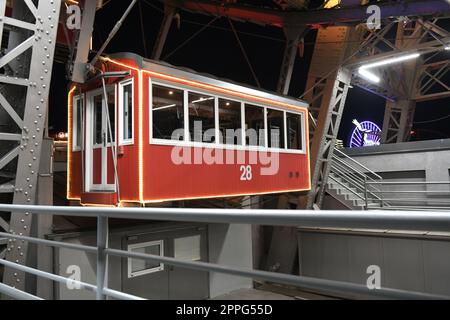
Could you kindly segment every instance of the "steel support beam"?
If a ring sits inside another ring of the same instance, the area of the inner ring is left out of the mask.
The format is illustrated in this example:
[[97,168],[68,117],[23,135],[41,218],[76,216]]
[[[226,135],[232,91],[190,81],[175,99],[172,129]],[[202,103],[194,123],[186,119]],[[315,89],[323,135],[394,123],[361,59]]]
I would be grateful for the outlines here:
[[387,102],[385,112],[381,140],[382,138],[382,143],[397,143],[406,141],[409,137],[414,117],[416,102],[412,100],[402,100],[393,102],[389,101]]
[[[286,23],[292,26],[316,28],[320,26],[357,24],[368,19],[367,6],[354,6],[344,7],[337,9],[325,9],[302,11],[284,11],[274,10],[258,7],[245,6],[234,3],[223,4],[222,2],[213,2],[205,0],[160,0],[163,2],[174,7],[190,11],[216,16],[226,17],[240,21],[245,21],[254,23],[279,27],[284,27]],[[408,1],[397,1],[381,2],[377,3],[381,10],[381,19],[396,17],[413,16],[422,16],[443,15],[450,14],[450,4],[443,0],[412,0]]]
[[167,5],[164,5],[164,15],[159,32],[156,39],[153,50],[152,55],[152,59],[156,60],[160,60],[165,43],[176,11],[175,7]]
[[72,66],[72,75],[71,79],[75,82],[84,83],[87,67],[88,60],[90,49],[91,39],[93,30],[96,11],[97,1],[91,1],[84,1],[82,16],[82,21],[77,44],[76,46],[76,54],[75,59]]
[[300,41],[301,35],[305,29],[303,28],[285,28],[286,42],[280,74],[277,87],[277,92],[286,95],[288,94],[294,66],[295,60],[298,50],[298,46]]
[[[312,190],[306,195],[297,195],[297,200],[295,204],[299,208],[303,209],[320,208],[324,194],[334,148],[346,98],[351,79],[351,72],[340,66],[351,50],[353,45],[352,39],[358,34],[353,28],[345,27],[332,27],[319,30],[311,64],[304,98],[310,103],[309,117],[311,179]],[[297,243],[295,239],[296,231],[292,228],[285,227],[283,228],[274,228],[266,266],[269,270],[287,273],[292,272],[297,250]],[[290,195],[281,195],[279,199],[278,208],[284,208],[290,207]],[[284,251],[279,249],[287,243],[291,244]]]
[[322,202],[329,171],[329,167],[333,153],[347,94],[351,79],[351,73],[348,69],[341,67],[343,63],[359,44],[360,33],[352,27],[332,27],[319,30],[309,72],[304,98],[310,105],[310,154],[312,189],[307,196],[299,197],[299,208],[320,208]]
[[[36,204],[36,194],[41,151],[47,111],[49,90],[53,64],[53,59],[61,5],[61,0],[54,0],[46,1],[40,0],[35,10],[31,10],[35,24],[33,24],[34,42],[27,57],[22,57],[21,63],[25,60],[30,59],[29,70],[21,67],[19,75],[25,78],[27,87],[25,101],[24,115],[22,121],[20,146],[12,150],[18,154],[13,200],[13,204]],[[9,224],[9,232],[21,235],[29,235],[31,229],[32,217],[31,212],[21,213],[12,212]],[[18,243],[12,242],[8,244],[5,260],[17,262],[25,265],[28,253],[28,243]],[[22,290],[25,290],[25,273],[5,267],[3,282]],[[29,38],[20,35],[10,41],[10,52]],[[13,16],[12,20],[19,21],[20,12],[14,12],[25,2],[13,1]],[[18,56],[10,56],[13,60],[3,62],[10,64],[17,64]],[[27,8],[31,5],[31,1],[26,1]],[[18,93],[10,92],[11,97]],[[29,20],[24,21],[29,24]]]
[[442,61],[437,61],[425,64],[419,69],[418,74],[419,74],[415,89],[416,89],[415,98],[417,102],[427,101],[444,98],[450,97],[450,84],[448,80],[448,73],[450,70],[450,58]]
[[[414,100],[415,96],[415,90],[418,74],[418,70],[422,68],[424,59],[420,58],[391,68],[391,72],[398,76],[398,84],[397,91],[402,93],[403,98],[395,101],[387,101],[386,106],[381,139],[382,143],[396,143],[408,141],[414,118],[416,103]],[[426,32],[423,25],[420,21],[410,21],[403,23],[398,23],[397,28],[397,33],[395,46],[400,49],[408,49],[418,45]]]
[[311,101],[318,103],[320,106],[316,120],[314,124],[310,122],[314,128],[310,151],[312,189],[307,197],[306,208],[320,208],[322,203],[329,172],[330,170],[330,165],[343,111],[345,104],[347,94],[351,80],[351,72],[346,69],[340,69],[328,78],[322,81],[313,99],[317,99],[320,101]]

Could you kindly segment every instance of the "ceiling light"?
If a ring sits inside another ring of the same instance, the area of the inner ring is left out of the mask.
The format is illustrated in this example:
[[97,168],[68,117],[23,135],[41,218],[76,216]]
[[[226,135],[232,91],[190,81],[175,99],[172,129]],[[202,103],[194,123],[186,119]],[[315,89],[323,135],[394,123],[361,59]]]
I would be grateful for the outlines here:
[[381,80],[380,78],[371,72],[363,68],[358,69],[359,75],[368,80],[375,83],[379,83]]
[[153,108],[153,111],[156,111],[166,109],[173,107],[177,106],[175,105],[177,104],[172,104],[168,105],[159,107]]
[[361,66],[358,71],[359,75],[368,80],[375,83],[379,83],[381,81],[380,77],[379,77],[370,71],[368,70],[374,68],[393,64],[398,63],[417,58],[420,56],[420,53],[412,53],[414,54],[410,54],[391,58],[372,63],[365,65]]
[[373,63],[362,66],[361,68],[366,69],[368,69],[383,66],[397,63],[417,58],[421,55],[418,53],[413,53],[415,54],[410,54],[392,58],[387,59]]

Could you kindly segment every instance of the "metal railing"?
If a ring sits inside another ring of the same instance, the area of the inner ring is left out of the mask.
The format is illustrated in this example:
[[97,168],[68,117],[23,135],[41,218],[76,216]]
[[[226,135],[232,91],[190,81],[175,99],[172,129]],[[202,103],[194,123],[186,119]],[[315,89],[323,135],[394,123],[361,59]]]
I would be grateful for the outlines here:
[[336,147],[333,154],[330,172],[333,173],[329,177],[333,182],[338,184],[343,188],[364,202],[364,206],[367,211],[370,202],[377,202],[381,208],[385,204],[382,197],[383,195],[378,188],[377,182],[382,181],[382,177],[365,166],[338,149]]
[[377,199],[373,198],[369,193],[367,202],[375,201],[379,198],[382,198],[385,205],[386,209],[401,209],[424,210],[450,210],[450,181],[392,181],[380,180],[382,181],[371,182],[367,182],[367,184],[376,186],[378,194]]
[[336,148],[335,147],[332,161],[329,178],[333,183],[339,185],[339,188],[354,196],[355,201],[363,202],[363,206],[366,210],[373,209],[383,209],[392,210],[396,209],[425,210],[450,210],[450,181],[441,182],[437,181],[388,181],[362,164]]
[[[0,260],[0,264],[8,268],[12,268],[61,283],[76,285],[85,290],[95,292],[97,299],[102,300],[108,297],[119,299],[143,299],[136,296],[108,288],[106,277],[108,256],[138,259],[209,272],[216,272],[266,281],[297,286],[301,288],[334,294],[350,293],[362,297],[390,299],[450,299],[450,297],[385,288],[371,289],[359,284],[277,273],[258,270],[225,266],[207,262],[189,261],[163,256],[133,252],[108,247],[108,218],[193,222],[212,223],[230,223],[287,226],[323,228],[341,228],[413,230],[450,231],[450,214],[439,212],[424,213],[408,211],[401,212],[385,211],[372,212],[342,211],[327,211],[257,210],[227,209],[191,209],[169,208],[122,208],[33,206],[0,204],[0,211],[28,212],[35,214],[87,217],[97,217],[97,247],[36,238],[7,233],[0,233],[0,237],[9,238],[12,242],[19,240],[41,245],[79,250],[96,254],[97,262],[96,285],[86,283],[8,261]],[[0,293],[16,299],[41,299],[36,296],[0,283]]]

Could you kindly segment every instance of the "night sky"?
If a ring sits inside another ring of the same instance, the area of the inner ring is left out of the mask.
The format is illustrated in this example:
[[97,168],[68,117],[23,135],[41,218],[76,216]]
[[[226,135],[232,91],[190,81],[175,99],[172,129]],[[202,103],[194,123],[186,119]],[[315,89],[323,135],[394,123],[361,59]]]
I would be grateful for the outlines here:
[[[180,28],[173,22],[162,56],[162,60],[177,66],[190,68],[194,70],[248,85],[257,86],[227,18],[216,19],[210,26],[184,45],[184,41],[213,19],[212,17],[180,11]],[[233,21],[235,27],[262,88],[275,92],[284,48],[284,37],[282,29]],[[136,5],[113,40],[107,48],[105,53],[130,52],[149,57],[163,16],[161,2],[154,0],[141,0],[143,14],[144,36],[146,44],[145,49],[141,29],[139,7]],[[381,128],[383,120],[385,100],[356,87],[350,90],[347,100],[338,138],[343,140],[346,146],[351,131],[354,127],[351,123],[352,119],[375,121]],[[65,79],[65,65],[55,63],[54,67],[49,120],[50,132],[67,131],[67,101],[66,96],[68,81],[64,82],[60,79]],[[94,51],[100,47],[130,2],[113,0],[97,12],[93,38]],[[289,94],[297,97],[303,94],[310,61],[314,46],[315,32],[311,31],[305,38],[305,57],[297,57]],[[416,133],[411,139],[416,140],[450,138],[450,118],[441,121],[425,124],[418,124],[413,127]],[[448,110],[448,99],[432,102],[417,104],[415,121],[424,121],[439,118],[450,114]]]

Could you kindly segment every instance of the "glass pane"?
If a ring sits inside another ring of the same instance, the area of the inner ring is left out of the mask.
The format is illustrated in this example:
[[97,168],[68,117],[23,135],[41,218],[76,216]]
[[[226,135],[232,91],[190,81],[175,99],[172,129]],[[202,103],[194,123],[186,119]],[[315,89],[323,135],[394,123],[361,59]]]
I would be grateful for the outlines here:
[[153,131],[153,138],[172,140],[183,140],[184,126],[183,94],[183,91],[158,85],[153,85],[152,89]]
[[269,148],[284,148],[284,116],[282,111],[275,110],[271,109],[267,109],[268,136]]
[[[156,268],[160,266],[160,263],[157,262],[147,261],[139,259],[131,259],[131,271],[133,272],[137,272],[145,270],[150,269]],[[160,249],[160,245],[158,244],[154,244],[156,245],[151,245],[143,247],[135,248],[131,249],[132,252],[149,254],[156,255],[161,255]]]
[[287,132],[287,149],[301,150],[302,148],[302,140],[301,119],[301,115],[287,112],[286,114]]
[[132,100],[133,96],[132,95],[132,83],[125,85],[122,88],[123,92],[122,94],[123,116],[122,114],[123,122],[123,130],[122,134],[124,140],[128,140],[132,139],[133,135],[132,129],[133,127],[133,118],[132,107],[133,109]]
[[74,112],[74,125],[73,127],[75,131],[74,134],[75,139],[74,144],[75,147],[81,147],[81,134],[82,130],[81,123],[82,125],[81,112],[83,100],[78,98],[75,100],[74,107],[75,105]]
[[102,101],[103,103],[102,95],[98,95],[93,97],[94,109],[93,130],[93,143],[94,145],[98,144],[102,144]]
[[201,235],[195,235],[193,236],[183,237],[174,239],[174,255],[176,259],[185,260],[201,260]]
[[219,122],[220,136],[224,144],[235,145],[242,145],[242,141],[241,139],[242,135],[241,114],[241,103],[239,102],[219,98]]
[[189,129],[190,141],[200,142],[211,143],[215,142],[215,118],[214,97],[209,96],[190,92],[188,95],[188,99]]
[[265,146],[265,137],[264,114],[264,108],[262,107],[246,104],[245,107],[245,118],[246,140],[246,145],[253,146]]
[[[113,137],[113,141],[115,141],[115,92],[111,91],[107,93],[108,105],[108,111],[110,124],[112,137]],[[108,141],[109,142],[111,142],[110,132],[109,130],[109,126],[107,125],[105,129],[107,131]],[[106,121],[108,120],[107,118]]]

